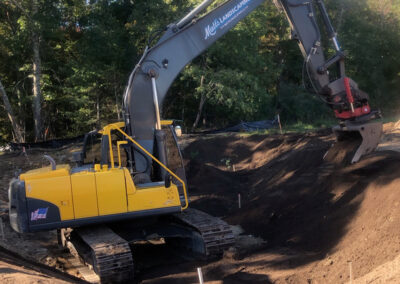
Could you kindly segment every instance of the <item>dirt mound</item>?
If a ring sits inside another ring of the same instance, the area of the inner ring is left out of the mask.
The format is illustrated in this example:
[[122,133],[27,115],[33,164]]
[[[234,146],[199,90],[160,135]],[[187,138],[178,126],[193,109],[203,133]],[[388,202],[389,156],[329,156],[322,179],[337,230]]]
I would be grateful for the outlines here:
[[[231,224],[240,225],[245,229],[246,233],[261,236],[268,243],[260,255],[255,256],[254,251],[240,255],[250,268],[256,263],[258,273],[262,272],[270,275],[272,280],[284,283],[292,281],[304,283],[310,278],[320,283],[341,283],[349,280],[348,261],[352,262],[353,276],[357,278],[363,276],[376,267],[394,259],[400,252],[400,153],[391,151],[376,152],[363,158],[358,164],[338,168],[324,162],[322,158],[334,140],[328,131],[303,135],[266,136],[247,136],[233,135],[210,138],[205,137],[190,144],[185,151],[186,155],[190,160],[187,165],[190,194],[195,196],[192,206],[226,218]],[[240,191],[242,198],[242,208],[238,209],[237,195]],[[270,256],[273,251],[276,257]]]
[[384,151],[389,150],[396,151],[400,152],[400,121],[399,121],[397,122],[396,122],[384,124],[383,130],[384,134],[379,145],[377,149],[379,151]]
[[396,132],[400,130],[400,120],[396,122],[393,122],[387,123],[383,125],[383,131],[386,133],[392,132]]

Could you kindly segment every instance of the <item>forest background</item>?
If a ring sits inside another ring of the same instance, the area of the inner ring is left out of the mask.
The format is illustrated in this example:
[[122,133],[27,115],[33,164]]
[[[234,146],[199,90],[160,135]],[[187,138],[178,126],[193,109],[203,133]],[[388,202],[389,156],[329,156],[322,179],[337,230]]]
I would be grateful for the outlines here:
[[[0,116],[0,144],[11,141],[28,142],[76,136],[105,125],[122,119],[122,95],[130,73],[143,52],[150,36],[167,25],[180,19],[200,1],[194,0],[0,0]],[[242,121],[272,119],[279,113],[284,126],[299,124],[323,127],[332,123],[332,113],[316,96],[307,91],[307,79],[302,77],[303,59],[296,42],[290,39],[290,28],[283,14],[278,11],[272,1],[267,1],[208,50],[184,69],[170,90],[162,110],[162,117],[180,120],[187,131],[222,127]],[[360,87],[370,95],[373,107],[381,109],[386,118],[399,116],[400,95],[400,0],[326,0],[328,10],[347,56],[347,74],[358,82]],[[328,49],[326,54],[331,54],[334,50]]]

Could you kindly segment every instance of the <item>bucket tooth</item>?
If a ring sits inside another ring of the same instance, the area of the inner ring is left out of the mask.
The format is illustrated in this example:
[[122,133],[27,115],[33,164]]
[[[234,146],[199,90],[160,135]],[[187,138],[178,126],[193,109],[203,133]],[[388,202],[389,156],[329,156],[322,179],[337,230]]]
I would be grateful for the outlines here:
[[341,125],[333,127],[333,131],[336,137],[336,142],[326,154],[324,158],[327,162],[351,164],[356,163],[360,160],[361,157],[374,151],[379,144],[382,132],[382,123],[380,122],[356,123],[346,122],[344,126]]

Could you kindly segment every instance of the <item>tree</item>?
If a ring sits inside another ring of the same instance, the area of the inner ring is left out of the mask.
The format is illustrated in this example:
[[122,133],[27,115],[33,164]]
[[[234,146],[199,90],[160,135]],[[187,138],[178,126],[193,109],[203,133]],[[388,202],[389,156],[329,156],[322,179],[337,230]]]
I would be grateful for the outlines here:
[[[5,111],[0,112],[0,140],[19,139],[16,129],[20,129],[22,137],[29,141],[44,139],[43,130],[47,134],[46,138],[74,136],[102,126],[107,123],[121,119],[122,94],[130,73],[140,57],[146,45],[155,43],[167,25],[182,17],[201,0],[156,0],[152,1],[128,0],[98,0],[94,1],[78,0],[2,0],[0,4],[0,76],[4,90],[1,94]],[[284,15],[278,12],[271,1],[266,1],[207,51],[185,68],[175,81],[163,106],[163,117],[181,119],[187,128],[220,127],[243,120],[271,119],[279,110],[284,123],[300,122],[314,123],[317,117],[323,120],[332,116],[315,97],[305,89],[302,69],[304,60],[296,43],[290,39],[290,28]],[[400,2],[396,0],[325,0],[333,22],[339,33],[339,39],[347,55],[347,74],[358,82],[361,88],[370,94],[372,105],[380,107],[385,113],[397,114],[396,102],[400,100],[396,93],[400,86]],[[10,114],[17,127],[8,123]],[[328,55],[335,51],[328,48]]]
[[0,91],[4,105],[6,111],[9,119],[11,123],[13,131],[15,136],[15,140],[20,143],[25,142],[22,132],[21,126],[19,125],[14,114],[12,107],[10,103],[6,92],[3,86],[1,80],[0,82]]
[[33,72],[32,76],[33,80],[33,115],[34,123],[35,141],[42,140],[43,138],[43,130],[41,110],[42,106],[41,78],[41,69],[40,44],[40,31],[38,27],[38,22],[34,19],[38,17],[38,0],[32,0],[32,16],[28,16],[30,20],[30,23],[32,31],[32,39],[33,61]]
[[40,25],[38,20],[39,14],[39,0],[34,0],[22,1],[12,0],[11,2],[20,10],[21,16],[18,20],[22,29],[32,36],[29,37],[32,47],[32,75],[33,113],[34,129],[35,141],[41,140],[43,139],[42,110],[42,102],[41,79],[41,71],[40,42],[41,37],[40,34]]

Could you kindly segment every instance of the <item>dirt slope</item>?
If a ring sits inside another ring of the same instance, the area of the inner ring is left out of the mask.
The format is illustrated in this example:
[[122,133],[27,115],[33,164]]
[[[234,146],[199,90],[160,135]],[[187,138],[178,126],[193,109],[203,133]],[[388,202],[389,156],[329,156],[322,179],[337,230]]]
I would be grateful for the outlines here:
[[[241,252],[238,257],[242,260],[236,263],[245,267],[241,272],[253,271],[268,275],[271,281],[279,283],[306,283],[311,280],[315,283],[341,283],[349,280],[349,262],[351,262],[353,278],[361,277],[382,264],[392,261],[400,254],[400,153],[386,150],[374,153],[366,157],[356,165],[338,168],[325,164],[322,158],[333,140],[328,131],[304,135],[290,135],[265,138],[261,136],[240,137],[236,135],[195,141],[186,148],[186,156],[193,159],[188,160],[189,180],[192,195],[196,195],[193,206],[224,217],[231,223],[241,225],[248,234],[260,236],[267,241],[267,245],[254,252]],[[237,209],[237,195],[240,191],[242,198],[242,209]],[[387,127],[385,138],[393,136],[392,128]]]

